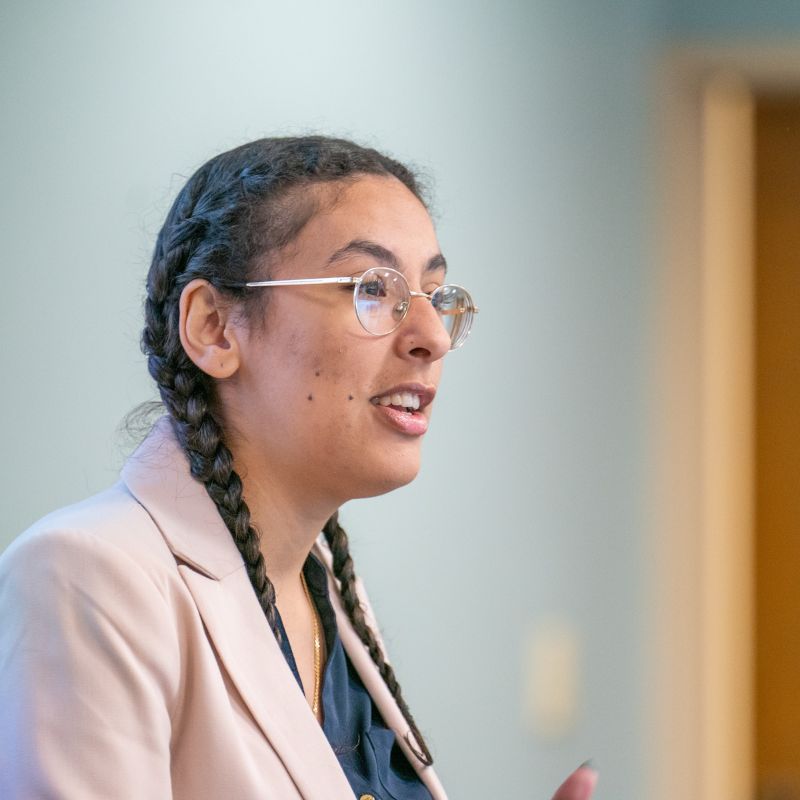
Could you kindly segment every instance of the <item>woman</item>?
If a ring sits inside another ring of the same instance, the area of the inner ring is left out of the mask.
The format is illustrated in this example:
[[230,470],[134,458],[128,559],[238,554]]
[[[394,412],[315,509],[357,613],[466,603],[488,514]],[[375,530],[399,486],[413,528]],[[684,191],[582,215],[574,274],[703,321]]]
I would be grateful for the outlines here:
[[[349,499],[380,494],[410,482],[419,470],[420,449],[446,352],[463,344],[476,310],[467,291],[445,282],[446,264],[415,178],[404,166],[372,150],[342,140],[310,137],[256,141],[215,157],[199,169],[181,190],[159,235],[147,283],[143,348],[167,412],[127,463],[116,486],[84,502],[46,517],[17,540],[0,559],[0,796],[81,798],[396,798],[400,800],[444,799],[429,749],[405,702],[353,564],[336,509]],[[595,776],[584,768],[572,776],[557,798],[587,798]]]

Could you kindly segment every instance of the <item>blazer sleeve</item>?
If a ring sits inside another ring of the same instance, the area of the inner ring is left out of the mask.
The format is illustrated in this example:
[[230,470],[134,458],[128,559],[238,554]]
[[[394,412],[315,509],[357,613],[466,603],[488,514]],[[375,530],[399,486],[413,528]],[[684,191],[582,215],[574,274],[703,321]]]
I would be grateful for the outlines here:
[[177,699],[179,662],[177,630],[164,588],[121,548],[91,533],[79,531],[40,531],[12,544],[0,561],[0,796],[6,800],[41,798],[88,800],[113,797],[121,800],[170,798],[170,761],[171,711]]

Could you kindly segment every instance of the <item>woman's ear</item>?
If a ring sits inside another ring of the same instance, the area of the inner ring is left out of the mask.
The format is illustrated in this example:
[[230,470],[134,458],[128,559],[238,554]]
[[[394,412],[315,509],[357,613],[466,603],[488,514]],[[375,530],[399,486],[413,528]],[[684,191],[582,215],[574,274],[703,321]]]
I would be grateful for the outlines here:
[[217,379],[229,378],[238,370],[240,363],[240,349],[236,329],[231,320],[231,305],[216,288],[204,279],[194,279],[183,288],[179,303],[179,332],[181,344],[189,357],[197,367],[210,376]]

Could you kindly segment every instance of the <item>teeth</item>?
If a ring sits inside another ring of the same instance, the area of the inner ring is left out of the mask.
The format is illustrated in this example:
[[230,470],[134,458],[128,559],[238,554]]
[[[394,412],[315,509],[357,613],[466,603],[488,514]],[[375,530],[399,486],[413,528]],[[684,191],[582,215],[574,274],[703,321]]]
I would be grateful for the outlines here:
[[407,392],[397,393],[380,397],[373,401],[376,404],[383,406],[389,406],[389,405],[416,410],[420,408],[421,401],[418,394]]

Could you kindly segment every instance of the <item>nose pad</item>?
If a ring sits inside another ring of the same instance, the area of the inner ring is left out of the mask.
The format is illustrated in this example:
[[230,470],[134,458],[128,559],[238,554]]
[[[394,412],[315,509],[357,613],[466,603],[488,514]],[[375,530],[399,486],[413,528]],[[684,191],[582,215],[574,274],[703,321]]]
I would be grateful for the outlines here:
[[394,310],[394,314],[396,318],[402,318],[406,315],[409,308],[409,300],[404,300],[397,303]]

